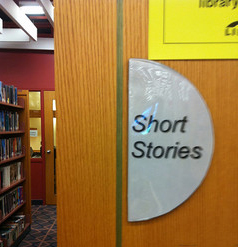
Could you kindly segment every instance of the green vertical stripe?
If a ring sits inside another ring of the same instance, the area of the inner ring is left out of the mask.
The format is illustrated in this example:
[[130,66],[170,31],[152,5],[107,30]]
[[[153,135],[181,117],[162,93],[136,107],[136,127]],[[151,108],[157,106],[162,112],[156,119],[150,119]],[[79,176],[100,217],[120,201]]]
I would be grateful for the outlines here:
[[116,247],[122,247],[122,128],[123,106],[123,0],[117,0],[117,146],[116,167],[117,165],[116,172]]

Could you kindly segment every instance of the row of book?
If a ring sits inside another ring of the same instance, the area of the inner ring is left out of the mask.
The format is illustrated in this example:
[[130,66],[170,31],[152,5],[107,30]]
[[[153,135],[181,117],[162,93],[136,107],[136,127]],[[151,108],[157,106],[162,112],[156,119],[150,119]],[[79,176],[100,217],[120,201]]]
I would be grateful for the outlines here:
[[18,131],[19,129],[19,114],[17,112],[3,111],[4,110],[0,111],[0,131]]
[[2,189],[8,187],[14,183],[20,180],[24,177],[23,170],[23,166],[22,162],[15,162],[17,163],[13,163],[7,166],[1,167],[0,170],[0,189]]
[[22,154],[22,142],[21,137],[14,137],[16,138],[0,139],[0,161],[8,159],[13,157],[18,156]]
[[18,104],[17,93],[17,88],[13,86],[6,85],[4,84],[0,81],[0,100],[1,102],[5,102],[11,104],[17,105]]
[[22,204],[24,200],[23,199],[23,186],[19,186],[14,189],[1,197],[0,198],[0,219],[4,218],[7,215],[11,212],[18,206]]
[[[5,247],[6,246],[9,247],[13,244],[24,230],[26,225],[26,219],[25,215],[13,215],[15,216],[11,216],[0,228],[0,239],[1,237],[0,243],[0,247]],[[7,244],[4,246],[4,242]]]

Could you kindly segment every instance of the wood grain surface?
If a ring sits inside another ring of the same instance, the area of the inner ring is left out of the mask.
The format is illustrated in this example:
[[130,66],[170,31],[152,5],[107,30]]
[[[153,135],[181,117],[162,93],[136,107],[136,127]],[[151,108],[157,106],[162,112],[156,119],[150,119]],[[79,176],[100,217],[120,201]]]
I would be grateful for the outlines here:
[[[55,36],[56,94],[58,117],[57,121],[58,175],[57,185],[58,215],[58,246],[116,246],[116,221],[116,95],[116,1],[98,0],[87,1],[79,0],[55,0],[56,19]],[[124,31],[123,36],[123,79],[123,175],[122,220],[122,247],[173,247],[177,246],[200,247],[231,247],[238,246],[238,134],[237,130],[238,108],[238,60],[176,61],[160,61],[165,65],[169,66],[188,78],[197,88],[203,96],[210,110],[214,124],[215,134],[215,150],[213,160],[206,178],[197,191],[184,203],[170,213],[147,222],[127,223],[127,150],[128,62],[129,58],[148,58],[148,0],[123,0]]]
[[57,224],[58,246],[95,246],[111,247],[115,245],[116,211],[116,94],[116,1],[100,0],[85,1],[81,0],[56,0],[55,5],[55,48],[56,81],[57,123],[57,160],[58,164],[57,171],[57,209],[58,219]]
[[[211,247],[238,246],[238,165],[237,161],[238,157],[238,133],[236,124],[238,117],[238,60],[211,60],[203,61],[159,61],[162,63],[174,69],[189,79],[197,88],[203,96],[210,110],[214,122],[215,138],[215,150],[213,160],[209,171],[206,178],[199,189],[193,194],[191,198],[170,213],[155,219],[146,222],[136,223],[127,223],[127,131],[123,131],[123,202],[122,247],[129,247],[133,246],[140,247],[154,246],[159,247],[173,247],[177,246],[200,247]],[[123,129],[127,130],[127,118],[128,114],[127,107],[128,62],[129,58],[148,58],[148,0],[143,0],[139,1],[135,0],[124,0],[124,103],[123,107],[124,111],[123,120],[124,125]]]
[[20,123],[24,123],[23,124],[22,128],[24,129],[25,133],[22,137],[22,142],[25,155],[24,159],[22,161],[24,165],[24,176],[26,179],[24,183],[23,184],[23,188],[25,196],[25,200],[26,202],[24,206],[23,207],[23,211],[26,216],[27,220],[27,223],[31,223],[31,172],[30,151],[30,134],[29,136],[30,130],[30,122],[29,117],[30,119],[29,112],[30,114],[29,107],[29,91],[27,90],[20,90],[22,91],[18,91],[18,101],[22,100],[23,98],[24,104],[24,110],[19,110]]

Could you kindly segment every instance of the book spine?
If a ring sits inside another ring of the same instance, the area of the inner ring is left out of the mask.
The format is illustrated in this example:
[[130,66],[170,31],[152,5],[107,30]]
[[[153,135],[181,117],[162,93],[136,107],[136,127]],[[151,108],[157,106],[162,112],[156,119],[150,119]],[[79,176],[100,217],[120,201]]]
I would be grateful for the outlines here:
[[0,100],[2,103],[2,86],[3,84],[0,80]]
[[10,104],[8,103],[10,103],[10,87],[7,85],[5,85],[6,91],[6,103]]
[[18,105],[18,101],[17,92],[17,88],[15,86],[15,105]]
[[5,85],[2,85],[2,102],[6,102],[6,89]]

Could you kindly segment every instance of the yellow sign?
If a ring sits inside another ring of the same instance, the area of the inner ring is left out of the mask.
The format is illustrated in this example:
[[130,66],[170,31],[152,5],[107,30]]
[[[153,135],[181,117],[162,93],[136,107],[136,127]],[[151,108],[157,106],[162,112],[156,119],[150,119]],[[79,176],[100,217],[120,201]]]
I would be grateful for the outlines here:
[[153,59],[157,60],[164,59],[238,59],[238,0],[149,0],[149,59]]

